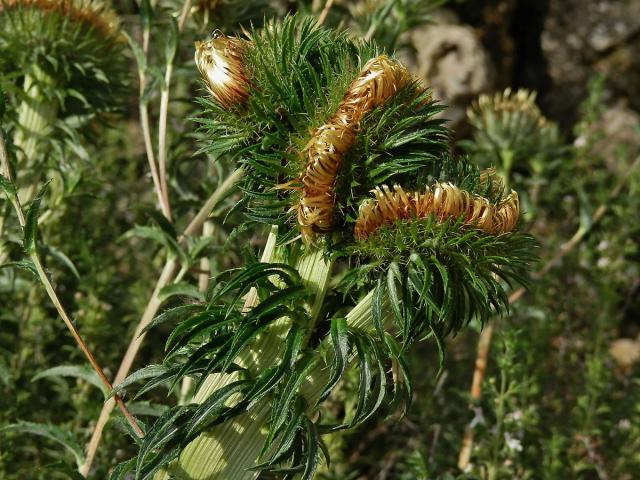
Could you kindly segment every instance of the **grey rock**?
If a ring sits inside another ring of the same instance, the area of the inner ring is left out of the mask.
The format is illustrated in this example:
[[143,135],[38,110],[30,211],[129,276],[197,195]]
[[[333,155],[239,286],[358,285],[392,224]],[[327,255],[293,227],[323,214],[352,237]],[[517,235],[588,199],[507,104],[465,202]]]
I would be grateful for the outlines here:
[[444,116],[455,124],[464,118],[464,111],[469,102],[481,93],[491,90],[493,86],[494,74],[490,59],[482,45],[477,38],[472,28],[460,25],[447,24],[443,25],[433,25],[416,30],[411,35],[412,43],[416,50],[416,65],[417,73],[433,90],[435,98],[443,101],[451,107]]

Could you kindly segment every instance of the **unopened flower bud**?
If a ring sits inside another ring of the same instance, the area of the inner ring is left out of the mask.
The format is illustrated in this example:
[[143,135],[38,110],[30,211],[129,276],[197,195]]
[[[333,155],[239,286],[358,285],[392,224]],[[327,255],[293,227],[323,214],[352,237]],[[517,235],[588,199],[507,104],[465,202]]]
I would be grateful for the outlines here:
[[209,91],[213,97],[221,106],[228,107],[245,102],[249,94],[248,92],[249,82],[245,74],[244,57],[245,41],[235,37],[219,36],[203,42],[196,42],[195,61]]

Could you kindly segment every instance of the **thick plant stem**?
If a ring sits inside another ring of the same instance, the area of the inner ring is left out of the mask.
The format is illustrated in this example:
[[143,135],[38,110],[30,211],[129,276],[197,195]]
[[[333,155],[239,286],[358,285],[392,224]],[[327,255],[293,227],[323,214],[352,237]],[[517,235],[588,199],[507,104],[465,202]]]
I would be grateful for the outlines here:
[[[45,73],[41,71],[38,67],[34,67],[31,73],[24,75],[24,87],[25,97],[18,108],[18,120],[19,128],[15,131],[14,142],[15,147],[22,152],[23,162],[22,169],[32,167],[36,159],[37,152],[42,141],[50,135],[57,116],[57,108],[55,103],[47,100],[43,91],[43,86],[52,85],[53,80]],[[20,198],[23,202],[30,200],[27,198]]]
[[[269,410],[268,400],[263,400],[255,409],[217,427],[207,434],[199,437],[184,449],[178,462],[170,467],[169,474],[195,479],[235,479],[239,480],[255,478],[257,474],[248,470],[257,459],[266,438],[265,424]],[[313,298],[308,307],[310,322],[309,329],[313,328],[321,308],[331,275],[332,264],[324,258],[324,251],[316,248],[302,254],[295,265],[303,281]],[[238,359],[238,364],[256,372],[275,364],[281,353],[282,339],[289,327],[289,319],[283,318],[274,324],[256,343],[253,348]],[[237,378],[237,373],[210,375],[195,396],[194,402],[198,403],[203,401],[214,392]],[[273,230],[262,257],[263,262],[270,261],[278,257],[278,250],[274,249],[275,235]],[[252,290],[244,301],[247,310],[258,302]],[[157,479],[169,479],[168,472],[158,475]]]
[[[207,434],[201,436],[184,449],[178,464],[171,466],[170,473],[180,478],[204,480],[218,480],[222,479],[251,480],[256,479],[259,473],[249,470],[259,458],[267,434],[266,425],[270,413],[268,400],[264,400],[255,409],[217,427]],[[327,366],[319,365],[311,373],[302,388],[302,394],[313,409],[328,380],[330,371]],[[374,292],[370,292],[345,316],[350,327],[368,330],[373,330],[371,311]],[[214,392],[237,377],[231,376],[227,380],[212,375],[194,399],[201,402]],[[270,347],[271,354],[266,357],[272,361],[278,356],[277,349],[281,342],[276,340]],[[386,299],[383,308],[383,315],[389,317]],[[165,473],[158,476],[156,480],[166,480],[170,477]],[[316,302],[324,295],[316,297]],[[311,267],[311,261],[307,265]]]

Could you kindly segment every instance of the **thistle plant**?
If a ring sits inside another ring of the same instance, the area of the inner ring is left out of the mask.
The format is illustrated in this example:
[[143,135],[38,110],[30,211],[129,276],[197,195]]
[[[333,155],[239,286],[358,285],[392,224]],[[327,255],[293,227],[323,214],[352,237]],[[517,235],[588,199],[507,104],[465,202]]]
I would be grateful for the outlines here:
[[[108,114],[122,108],[121,97],[127,74],[124,52],[125,40],[120,30],[117,16],[101,1],[81,0],[1,0],[0,8],[0,88],[7,92],[7,124],[12,143],[17,153],[16,163],[18,194],[23,202],[30,201],[37,190],[43,172],[50,166],[54,171],[59,170],[54,163],[45,161],[54,153],[60,154],[68,150],[87,155],[82,146],[82,137],[93,137],[98,134]],[[9,254],[4,244],[0,243],[0,265],[6,261]]]
[[[312,478],[324,453],[323,436],[339,430],[354,429],[381,410],[407,412],[412,398],[411,374],[405,362],[406,352],[418,341],[433,339],[444,360],[445,337],[456,334],[473,319],[484,321],[507,308],[507,285],[523,282],[534,256],[534,239],[518,231],[519,206],[517,193],[507,190],[491,170],[482,172],[467,160],[450,155],[448,131],[434,116],[442,109],[399,62],[370,43],[351,40],[345,34],[318,27],[313,20],[289,17],[246,32],[244,38],[216,36],[197,45],[196,57],[207,94],[199,100],[202,112],[198,120],[206,139],[204,150],[238,166],[243,196],[237,207],[250,223],[269,232],[262,259],[222,274],[212,283],[202,303],[178,306],[162,313],[153,323],[178,322],[167,340],[164,362],[135,372],[118,387],[118,392],[144,379],[138,395],[163,385],[174,391],[186,378],[193,382],[192,395],[149,426],[137,457],[120,465],[113,474],[115,479],[134,469],[136,478],[255,478],[260,471],[278,476]],[[323,422],[323,403],[337,391],[347,370],[358,371],[357,402],[353,413],[330,424]]]
[[80,130],[90,131],[90,127],[96,127],[95,118],[118,109],[122,104],[121,96],[127,75],[125,51],[126,41],[120,30],[117,16],[102,1],[84,0],[3,0],[0,4],[0,69],[3,73],[2,86],[8,93],[18,118],[14,118],[14,143],[28,166],[42,160],[39,155],[49,147],[51,141],[69,135],[75,136]]

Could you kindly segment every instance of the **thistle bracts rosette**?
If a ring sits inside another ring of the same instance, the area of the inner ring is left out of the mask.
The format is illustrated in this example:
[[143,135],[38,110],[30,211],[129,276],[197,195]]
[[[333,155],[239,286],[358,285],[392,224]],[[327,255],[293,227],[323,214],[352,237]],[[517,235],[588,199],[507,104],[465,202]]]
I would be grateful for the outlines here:
[[317,128],[305,149],[307,160],[306,168],[301,178],[302,187],[297,216],[298,224],[303,235],[307,239],[317,232],[328,232],[332,230],[335,204],[334,188],[345,156],[354,144],[363,117],[376,107],[382,105],[400,90],[411,82],[411,77],[406,68],[384,54],[368,61],[358,76],[349,87],[334,116],[326,123]]
[[[518,232],[519,205],[517,193],[505,189],[492,170],[481,172],[465,158],[450,157],[447,132],[433,116],[439,110],[424,87],[412,80],[400,63],[376,49],[294,17],[250,33],[243,39],[226,40],[227,45],[242,41],[241,54],[230,56],[230,50],[217,46],[216,54],[228,57],[202,69],[206,90],[201,121],[209,152],[237,161],[246,171],[243,185],[245,214],[252,220],[277,226],[279,244],[265,263],[253,263],[219,277],[202,305],[182,305],[159,316],[155,323],[178,319],[178,325],[168,339],[165,362],[132,375],[122,387],[147,378],[141,393],[168,383],[172,389],[186,376],[196,379],[195,403],[173,407],[150,428],[137,458],[117,471],[119,475],[133,468],[138,478],[150,478],[160,469],[194,478],[252,479],[262,470],[287,478],[312,478],[322,456],[322,435],[360,424],[381,410],[407,409],[411,399],[411,376],[403,357],[413,343],[431,336],[443,352],[445,336],[456,333],[474,318],[483,322],[506,309],[508,284],[522,281],[533,259],[533,239]],[[326,424],[321,413],[326,399],[332,396],[350,367],[359,370],[356,410],[337,424]],[[329,285],[335,285],[330,302],[323,299]]]
[[[127,72],[125,55],[126,40],[120,30],[117,16],[107,5],[98,0],[0,0],[0,68],[4,73],[2,81],[10,92],[13,105],[18,114],[16,142],[28,158],[33,157],[42,142],[57,137],[51,133],[73,133],[90,124],[97,115],[119,109],[122,105],[121,95]],[[58,119],[66,123],[55,129]]]
[[[519,200],[516,192],[505,193],[493,171],[460,178],[461,188],[450,182],[439,182],[414,192],[406,192],[401,186],[377,188],[374,192],[375,198],[363,201],[354,232],[357,241],[340,253],[350,259],[352,267],[337,287],[346,293],[370,288],[375,283],[376,295],[388,295],[393,299],[390,303],[396,330],[401,333],[402,345],[408,346],[425,335],[434,336],[441,349],[445,336],[456,333],[474,318],[484,322],[508,308],[505,286],[525,282],[526,273],[535,259],[535,243],[531,237],[518,231],[517,227],[520,216]],[[377,322],[380,334],[382,324]]]

